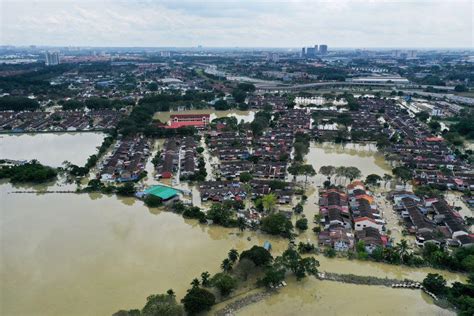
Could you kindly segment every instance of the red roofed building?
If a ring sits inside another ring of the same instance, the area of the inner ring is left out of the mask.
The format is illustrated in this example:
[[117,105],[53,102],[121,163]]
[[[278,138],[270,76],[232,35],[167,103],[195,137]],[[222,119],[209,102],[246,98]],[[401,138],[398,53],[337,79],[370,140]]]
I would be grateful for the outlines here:
[[207,125],[210,121],[210,114],[175,114],[170,116],[170,120],[176,122],[192,121],[195,122],[197,121],[206,123]]
[[443,140],[443,138],[441,137],[427,137],[426,140],[428,142],[442,142]]

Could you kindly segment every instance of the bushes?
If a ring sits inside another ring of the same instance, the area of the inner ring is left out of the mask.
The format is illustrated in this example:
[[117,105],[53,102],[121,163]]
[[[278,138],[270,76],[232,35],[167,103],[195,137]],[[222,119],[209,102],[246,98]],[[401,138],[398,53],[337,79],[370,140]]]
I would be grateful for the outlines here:
[[159,197],[155,196],[151,194],[149,194],[145,197],[144,201],[145,205],[146,205],[149,207],[158,207],[162,205],[163,203],[162,199]]
[[298,228],[298,229],[303,231],[308,229],[308,220],[306,218],[302,218],[302,219],[297,220],[295,224],[296,228]]
[[125,185],[118,187],[117,187],[116,191],[117,195],[124,196],[134,196],[134,195],[136,192],[136,190],[133,184],[134,183],[126,183]]
[[453,283],[452,287],[446,286],[447,282],[440,274],[430,274],[423,280],[423,286],[429,291],[448,300],[452,304],[456,307],[459,315],[466,316],[474,314],[474,273],[469,276],[467,284],[456,282]]
[[207,222],[206,218],[206,214],[199,209],[201,208],[192,206],[190,207],[186,207],[182,213],[183,215],[183,217],[188,218],[198,219],[200,221],[199,222],[203,223]]
[[181,301],[184,305],[185,311],[190,315],[195,315],[200,313],[206,311],[210,310],[215,303],[215,297],[212,293],[205,289],[196,286],[190,289],[189,289],[187,293]]
[[34,160],[28,163],[21,165],[9,167],[4,166],[0,170],[0,179],[9,178],[11,183],[41,183],[49,181],[55,179],[57,175],[57,171],[50,167],[41,165],[38,161]]
[[226,273],[217,273],[211,280],[211,284],[217,288],[222,296],[226,296],[230,294],[232,290],[234,290],[237,286],[237,280],[233,277],[230,275]]
[[13,110],[14,111],[23,111],[27,110],[32,111],[39,109],[40,105],[39,104],[36,100],[30,99],[26,97],[6,96],[0,98],[0,110],[3,111]]
[[243,251],[240,255],[240,261],[247,259],[254,263],[257,266],[264,266],[270,263],[273,259],[272,255],[264,248],[259,246],[253,246],[251,249]]
[[281,235],[285,237],[290,237],[293,230],[293,225],[289,219],[285,215],[280,213],[271,214],[261,220],[261,229],[265,232],[274,235]]
[[446,289],[446,284],[447,284],[446,280],[441,276],[442,275],[429,273],[425,279],[423,281],[423,286],[430,292],[434,293],[435,295],[439,295],[445,293]]

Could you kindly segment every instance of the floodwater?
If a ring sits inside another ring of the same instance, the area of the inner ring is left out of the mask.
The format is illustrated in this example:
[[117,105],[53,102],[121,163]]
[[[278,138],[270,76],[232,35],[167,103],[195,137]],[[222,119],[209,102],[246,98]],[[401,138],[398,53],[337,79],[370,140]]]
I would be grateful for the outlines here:
[[[272,243],[274,256],[280,253],[289,245],[285,239],[248,231],[241,233],[236,229],[202,225],[194,220],[187,220],[176,214],[148,208],[136,199],[96,194],[16,194],[17,187],[2,181],[0,188],[0,315],[109,315],[120,309],[141,308],[148,295],[174,288],[178,298],[183,297],[192,279],[204,272],[216,273],[231,247],[241,251],[268,240]],[[243,309],[242,315],[268,314],[287,315],[298,311],[302,314],[314,314],[314,309],[326,314],[414,314],[445,315],[429,299],[419,292],[317,281],[313,277],[301,282],[292,282],[279,294]],[[376,263],[318,257],[323,271],[403,279],[408,278],[421,281],[432,269],[413,269]],[[364,164],[346,163],[339,156],[350,158],[354,155],[350,146],[343,150],[325,145],[312,144],[310,160],[318,166],[326,164],[358,166],[363,173],[388,172],[376,162],[373,151],[362,151],[361,158],[368,159]],[[464,276],[436,270],[451,282],[465,280]],[[69,157],[69,151],[58,145],[61,154],[51,158],[61,162]],[[47,157],[50,147],[35,147],[35,157]],[[154,184],[153,167],[147,163],[148,178],[145,184]],[[309,229],[296,240],[315,240],[315,236]],[[65,187],[61,184],[50,183],[33,189]],[[315,189],[306,205],[314,205]],[[308,213],[305,206],[305,213],[311,221],[313,213]],[[77,156],[85,150],[73,152]],[[157,142],[155,150],[163,144]],[[21,158],[13,155],[12,160]]]
[[[19,194],[7,193],[16,190],[8,184],[2,184],[0,188],[2,203],[0,218],[1,245],[0,284],[0,315],[109,315],[120,309],[142,307],[148,294],[163,292],[170,288],[174,289],[179,297],[183,296],[192,279],[204,271],[215,273],[229,249],[235,248],[241,251],[255,245],[262,245],[266,239],[272,243],[275,255],[287,248],[287,240],[253,232],[240,233],[235,229],[200,225],[194,220],[186,220],[178,215],[145,207],[142,202],[131,198],[120,198],[96,194]],[[431,269],[410,269],[373,263],[318,257],[321,263],[321,271],[350,273],[401,278],[406,277],[421,280]],[[393,289],[390,296],[396,301],[402,301],[406,295]],[[357,296],[360,290],[344,285],[344,294]],[[341,298],[335,293],[327,292],[327,300],[337,302]],[[462,280],[460,275],[443,272],[448,280]],[[418,303],[423,303],[427,312],[433,307],[419,298]],[[308,309],[318,307],[311,301],[307,301]],[[301,293],[303,299],[308,293]]]
[[228,117],[236,117],[239,123],[242,120],[247,123],[253,121],[255,115],[255,111],[248,110],[246,111],[235,110],[221,111],[217,111],[213,109],[200,109],[198,110],[172,111],[170,112],[159,112],[155,113],[154,117],[155,121],[157,119],[164,123],[168,122],[171,115],[178,114],[210,114],[210,119],[211,121],[217,118]]
[[363,178],[370,174],[376,174],[383,176],[384,173],[391,174],[391,167],[385,160],[383,155],[377,151],[375,144],[370,143],[366,144],[350,143],[345,144],[321,143],[311,142],[309,153],[306,156],[307,162],[312,164],[317,173],[320,167],[326,165],[331,165],[336,167],[343,166],[347,167],[352,166],[359,168]]
[[455,315],[455,313],[441,308],[433,304],[431,299],[425,294],[418,290],[400,289],[393,289],[385,287],[346,284],[328,281],[320,281],[313,278],[307,278],[299,282],[289,282],[289,286],[280,289],[279,293],[264,300],[248,306],[240,310],[236,315],[345,315]]
[[58,167],[66,160],[74,164],[82,166],[87,160],[89,156],[97,152],[96,146],[100,146],[105,136],[103,133],[84,133],[50,133],[28,134],[4,134],[0,135],[0,159],[26,160],[37,159],[41,164]]

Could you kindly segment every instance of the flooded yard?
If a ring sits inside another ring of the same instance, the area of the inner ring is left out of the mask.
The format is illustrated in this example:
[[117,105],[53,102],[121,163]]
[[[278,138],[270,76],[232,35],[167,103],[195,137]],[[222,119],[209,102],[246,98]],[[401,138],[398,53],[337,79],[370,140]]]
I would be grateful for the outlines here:
[[103,133],[91,133],[49,133],[27,134],[0,134],[0,159],[27,160],[35,159],[43,164],[55,167],[59,167],[66,160],[72,163],[80,166],[84,165],[89,156],[97,152],[97,146],[100,146],[105,136]]
[[385,173],[391,174],[392,167],[385,160],[383,155],[377,151],[375,144],[365,144],[349,143],[345,144],[321,143],[311,142],[309,153],[306,156],[307,162],[312,164],[317,173],[320,167],[326,165],[331,165],[336,167],[343,166],[347,167],[352,166],[359,168],[364,178],[370,174],[377,174],[381,176]]

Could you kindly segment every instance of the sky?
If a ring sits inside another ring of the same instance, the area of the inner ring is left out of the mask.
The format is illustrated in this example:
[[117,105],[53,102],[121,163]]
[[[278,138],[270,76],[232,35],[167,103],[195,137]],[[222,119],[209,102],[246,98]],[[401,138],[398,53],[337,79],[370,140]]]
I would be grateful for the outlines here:
[[0,0],[0,45],[24,45],[122,47],[191,47],[199,45],[206,47],[299,47],[325,43],[330,47],[348,47],[369,48],[373,47],[454,48],[474,48],[473,30],[474,0],[318,0],[285,0],[210,0],[206,1],[194,0]]

